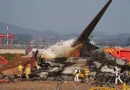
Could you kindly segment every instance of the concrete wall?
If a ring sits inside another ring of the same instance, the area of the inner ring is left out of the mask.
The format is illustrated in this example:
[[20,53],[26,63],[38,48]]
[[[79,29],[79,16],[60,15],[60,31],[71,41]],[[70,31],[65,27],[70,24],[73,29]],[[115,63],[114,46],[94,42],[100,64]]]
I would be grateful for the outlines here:
[[0,53],[5,54],[3,53],[8,53],[15,54],[13,53],[25,54],[25,49],[0,49]]

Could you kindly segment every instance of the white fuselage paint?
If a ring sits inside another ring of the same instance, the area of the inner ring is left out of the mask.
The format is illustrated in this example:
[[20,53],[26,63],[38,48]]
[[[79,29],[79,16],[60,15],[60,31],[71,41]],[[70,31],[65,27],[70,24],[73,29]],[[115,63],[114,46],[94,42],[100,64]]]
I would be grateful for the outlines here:
[[51,59],[61,57],[67,57],[71,54],[68,54],[75,49],[75,47],[71,47],[71,46],[74,41],[74,39],[72,39],[70,40],[58,42],[55,44],[48,47],[44,48],[40,50],[39,51],[38,55],[37,56],[43,55],[42,56],[42,58],[49,59]]

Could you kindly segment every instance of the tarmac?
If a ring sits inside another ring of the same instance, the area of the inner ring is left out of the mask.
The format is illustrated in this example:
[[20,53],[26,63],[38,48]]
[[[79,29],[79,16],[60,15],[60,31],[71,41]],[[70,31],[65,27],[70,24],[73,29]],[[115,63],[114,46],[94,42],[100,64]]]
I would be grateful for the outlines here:
[[0,49],[0,54],[10,53],[13,54],[17,53],[20,54],[25,54],[25,49]]

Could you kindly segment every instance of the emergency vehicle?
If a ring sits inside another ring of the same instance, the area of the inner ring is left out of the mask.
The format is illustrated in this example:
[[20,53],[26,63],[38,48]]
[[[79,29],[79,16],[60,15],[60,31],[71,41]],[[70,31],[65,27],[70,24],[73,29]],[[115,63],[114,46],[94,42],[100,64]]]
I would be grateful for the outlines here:
[[124,59],[125,61],[130,62],[130,48],[104,48],[104,50],[103,48],[104,52],[110,53],[112,55],[120,59]]

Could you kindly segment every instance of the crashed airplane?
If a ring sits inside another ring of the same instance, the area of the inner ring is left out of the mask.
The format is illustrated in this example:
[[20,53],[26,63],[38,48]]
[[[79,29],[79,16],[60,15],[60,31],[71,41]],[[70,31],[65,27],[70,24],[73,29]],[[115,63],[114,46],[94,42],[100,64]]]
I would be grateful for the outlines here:
[[72,56],[76,51],[81,49],[82,48],[87,44],[85,43],[89,43],[89,39],[88,39],[90,35],[94,29],[101,18],[108,7],[112,1],[113,0],[109,0],[106,4],[101,10],[90,23],[84,30],[76,40],[73,39],[57,43],[54,45],[49,46],[45,48],[37,50],[34,56],[35,56],[35,58],[37,63],[36,67],[37,65],[37,69],[39,69],[40,68],[38,64],[38,62],[42,61],[40,60],[42,57],[42,60],[51,60],[59,58],[73,57]]
[[[74,52],[79,51],[82,58],[82,56],[86,56],[85,57],[89,56],[89,58],[80,60],[78,61],[74,60],[73,62],[79,66],[79,63],[82,67],[83,63],[85,67],[85,65],[89,66],[90,71],[96,71],[96,73],[94,77],[98,79],[98,81],[104,80],[104,81],[108,79],[108,82],[110,78],[113,82],[113,77],[115,77],[115,72],[113,67],[117,66],[123,69],[120,71],[124,73],[123,78],[124,76],[124,81],[129,80],[130,78],[128,75],[130,68],[130,67],[126,62],[111,55],[107,53],[106,53],[101,49],[89,43],[89,38],[92,32],[101,18],[112,1],[113,0],[109,0],[106,4],[101,10],[90,23],[83,31],[77,39],[72,39],[65,41],[60,42],[42,49],[37,50],[34,55],[35,58],[37,63],[36,64],[37,69],[39,69],[42,67],[41,64],[42,62],[47,61],[51,61],[55,60],[58,65],[63,66],[58,63],[61,62],[65,64],[67,62],[61,61],[64,59],[62,58],[67,58],[71,57],[76,53]],[[68,64],[67,67],[61,67],[62,69],[64,68],[64,70],[62,72],[62,74],[67,74],[71,73],[72,75],[72,63],[70,63],[72,61],[69,61],[69,65]],[[86,62],[82,61],[84,60],[88,61]],[[57,70],[59,69],[55,69],[55,71]],[[87,52],[87,54],[84,53]],[[81,62],[82,64],[80,64]],[[54,66],[56,66],[55,64]]]
[[[33,54],[36,61],[36,70],[31,72],[35,73],[33,74],[37,74],[41,77],[43,77],[43,72],[52,73],[60,71],[60,74],[63,74],[64,72],[68,74],[70,73],[72,74],[72,69],[70,69],[71,68],[73,68],[72,65],[76,63],[79,67],[79,63],[82,66],[87,64],[89,66],[90,71],[96,71],[97,74],[95,76],[101,80],[102,80],[98,75],[102,76],[103,75],[107,76],[108,75],[110,74],[111,76],[111,73],[114,77],[114,69],[110,68],[110,66],[116,66],[116,65],[121,68],[122,68],[126,69],[124,71],[130,70],[129,67],[127,68],[126,62],[125,62],[121,60],[117,59],[109,54],[108,54],[104,52],[99,48],[89,43],[89,37],[94,29],[101,18],[112,1],[113,0],[109,0],[101,10],[90,23],[83,31],[80,35],[76,40],[72,39],[65,41],[59,42],[53,45],[46,47],[42,49],[32,49],[31,53],[34,52]],[[66,58],[72,57],[75,53],[76,51],[80,51],[81,55],[82,60],[76,60],[65,62],[68,59]],[[22,61],[21,61],[23,65],[27,63],[28,62]],[[18,66],[19,65],[14,65],[10,68],[14,68]],[[89,56],[90,57],[86,59],[82,58],[82,56],[85,57]],[[2,70],[0,70],[3,74],[4,67],[2,67]],[[68,66],[70,66],[69,68],[69,69],[64,69],[68,67]],[[90,49],[94,49],[92,51],[92,53]],[[63,66],[66,64],[67,67]],[[68,73],[67,70],[71,71]],[[87,52],[87,54],[84,53]],[[31,62],[29,61],[28,61],[29,63]],[[103,73],[108,73],[106,74]],[[7,67],[6,65],[5,67]],[[87,60],[87,63],[86,62]],[[59,76],[59,73],[58,74]]]

